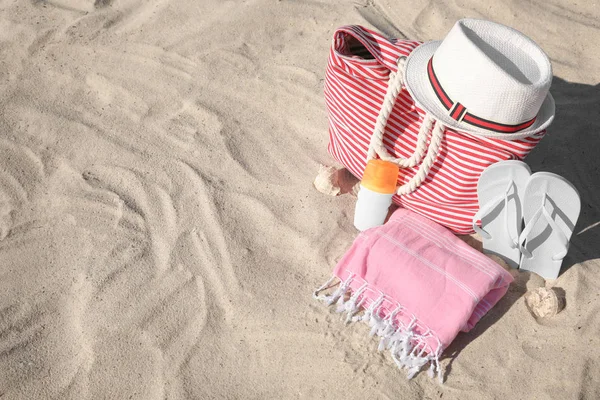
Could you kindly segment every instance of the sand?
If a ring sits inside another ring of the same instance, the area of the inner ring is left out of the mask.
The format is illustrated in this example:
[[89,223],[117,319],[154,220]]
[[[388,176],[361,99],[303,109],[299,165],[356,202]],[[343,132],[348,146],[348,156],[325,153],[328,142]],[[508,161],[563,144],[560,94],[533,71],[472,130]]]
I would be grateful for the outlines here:
[[[461,399],[600,399],[600,173],[597,152],[600,141],[600,81],[599,7],[593,2],[519,0],[395,1],[250,0],[246,1],[142,0],[2,0],[0,6],[0,399],[340,399],[344,398]],[[506,297],[470,334],[461,334],[445,356],[446,383],[442,387],[422,373],[409,383],[386,354],[378,354],[365,326],[345,327],[337,316],[311,298],[311,291],[324,281],[355,235],[351,220],[355,200],[349,193],[328,198],[311,185],[321,164],[333,164],[327,153],[327,119],[322,89],[329,44],[335,27],[358,23],[394,36],[428,40],[441,38],[459,17],[486,17],[515,27],[535,39],[551,56],[556,77],[552,88],[557,104],[557,118],[548,135],[527,160],[533,170],[555,171],[572,181],[581,192],[583,208],[560,278],[546,285],[565,291],[566,309],[548,321],[536,321],[527,310],[523,295],[528,287],[544,286],[543,280],[521,273]]]

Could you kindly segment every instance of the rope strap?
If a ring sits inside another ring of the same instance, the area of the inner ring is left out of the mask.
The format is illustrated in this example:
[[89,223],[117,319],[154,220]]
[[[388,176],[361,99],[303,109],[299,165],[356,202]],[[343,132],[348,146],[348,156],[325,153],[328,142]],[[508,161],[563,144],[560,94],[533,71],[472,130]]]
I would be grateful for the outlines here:
[[[417,173],[407,182],[396,190],[399,195],[411,193],[417,189],[426,178],[439,152],[444,133],[445,127],[438,121],[426,114],[420,127],[414,153],[408,158],[395,158],[388,152],[383,143],[383,138],[386,126],[395,104],[397,98],[404,84],[405,57],[400,57],[398,61],[398,71],[390,73],[387,91],[372,134],[367,155],[367,161],[377,157],[381,159],[395,163],[402,168],[411,168],[420,163]],[[426,146],[431,135],[429,147]]]

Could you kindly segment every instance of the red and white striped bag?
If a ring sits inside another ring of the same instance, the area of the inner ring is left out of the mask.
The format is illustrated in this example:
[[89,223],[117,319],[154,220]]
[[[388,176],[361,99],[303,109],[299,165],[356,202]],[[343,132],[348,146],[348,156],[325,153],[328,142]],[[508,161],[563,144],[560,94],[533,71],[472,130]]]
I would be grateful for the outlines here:
[[328,150],[335,159],[349,169],[356,177],[361,178],[368,158],[378,157],[395,160],[402,167],[398,182],[398,194],[393,199],[395,203],[425,216],[461,234],[473,233],[472,219],[479,207],[476,189],[479,176],[486,167],[502,160],[523,159],[545,135],[545,129],[526,137],[515,140],[500,139],[462,132],[442,126],[417,107],[407,90],[395,90],[391,97],[396,101],[383,103],[388,91],[394,91],[391,84],[399,67],[412,51],[421,44],[417,41],[388,39],[373,31],[360,26],[343,26],[335,32],[327,67],[325,85],[325,98],[328,111],[330,140]]

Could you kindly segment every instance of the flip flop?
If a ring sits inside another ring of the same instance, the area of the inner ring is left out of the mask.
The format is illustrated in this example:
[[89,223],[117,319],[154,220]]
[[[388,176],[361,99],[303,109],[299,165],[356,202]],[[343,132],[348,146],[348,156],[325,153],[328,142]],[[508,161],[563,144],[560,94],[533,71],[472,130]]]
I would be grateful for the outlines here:
[[[518,268],[521,255],[518,240],[520,236],[522,225],[522,197],[531,173],[530,169],[524,162],[516,160],[508,160],[493,164],[484,170],[478,181],[477,190],[480,208],[473,218],[473,229],[482,236],[484,253],[497,255],[507,262],[510,267]],[[476,223],[481,220],[481,226]]]
[[562,262],[568,251],[569,242],[580,212],[581,206],[579,193],[571,183],[561,176],[547,172],[538,172],[532,175],[525,189],[524,198],[524,213],[525,227],[519,237],[519,246],[522,253],[520,268],[526,270],[534,272],[546,279],[556,279],[559,274]]

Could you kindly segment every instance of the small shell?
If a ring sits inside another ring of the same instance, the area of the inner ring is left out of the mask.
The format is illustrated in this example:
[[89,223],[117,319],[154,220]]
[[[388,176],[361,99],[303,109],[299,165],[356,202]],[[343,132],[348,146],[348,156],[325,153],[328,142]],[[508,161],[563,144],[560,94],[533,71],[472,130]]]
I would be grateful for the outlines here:
[[528,291],[525,295],[525,303],[531,313],[537,318],[549,318],[559,313],[565,306],[565,302],[563,296],[559,296],[555,290],[541,287]]
[[359,181],[351,172],[344,168],[328,167],[320,164],[319,172],[314,182],[314,187],[320,192],[332,196],[336,196],[342,194],[350,193],[355,196],[360,185]]
[[314,184],[315,188],[320,192],[332,196],[337,196],[340,192],[340,188],[338,184],[338,170],[334,167],[327,167],[323,165],[320,165],[318,174],[315,179]]

